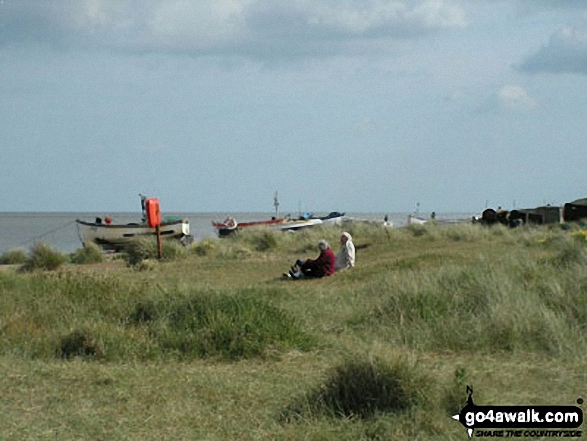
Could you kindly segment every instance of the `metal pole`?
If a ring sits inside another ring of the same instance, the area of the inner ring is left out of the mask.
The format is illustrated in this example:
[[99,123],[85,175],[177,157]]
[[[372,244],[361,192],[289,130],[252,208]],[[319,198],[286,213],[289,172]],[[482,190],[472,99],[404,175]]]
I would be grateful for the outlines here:
[[162,258],[162,247],[160,230],[160,226],[159,223],[156,227],[157,239],[158,255],[158,259],[161,260]]

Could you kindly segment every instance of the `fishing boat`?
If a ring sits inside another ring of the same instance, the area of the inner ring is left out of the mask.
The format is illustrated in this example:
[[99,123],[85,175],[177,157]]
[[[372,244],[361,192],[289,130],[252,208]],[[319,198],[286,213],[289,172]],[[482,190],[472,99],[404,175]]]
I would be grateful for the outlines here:
[[268,220],[264,220],[244,222],[239,222],[233,217],[227,217],[223,222],[212,222],[213,227],[217,230],[219,237],[224,237],[233,234],[238,230],[254,228],[266,228],[280,225],[287,222],[287,218],[273,218]]
[[336,212],[332,212],[325,216],[315,216],[311,213],[304,213],[299,215],[298,219],[293,219],[288,215],[284,217],[279,217],[279,206],[278,193],[275,192],[274,199],[275,215],[271,219],[243,222],[239,222],[233,217],[229,216],[221,222],[212,221],[212,225],[217,231],[219,237],[225,237],[242,230],[255,228],[269,230],[294,231],[305,228],[320,225],[341,225],[345,213]]
[[323,224],[329,226],[336,225],[340,226],[346,218],[344,213],[336,212],[332,212],[325,216],[316,217],[321,220]]
[[[120,251],[130,244],[132,241],[142,237],[156,237],[157,233],[155,227],[151,227],[145,223],[137,223],[121,224],[105,223],[100,218],[93,222],[89,222],[77,219],[76,221],[79,235],[83,244],[94,243],[107,250]],[[190,227],[188,219],[172,219],[161,222],[160,227],[160,235],[162,239],[175,239],[180,240],[184,243],[189,243],[193,239],[190,235]]]
[[288,216],[279,218],[273,216],[271,219],[245,222],[239,222],[233,217],[228,217],[221,222],[212,221],[212,225],[217,231],[219,237],[225,237],[242,230],[255,228],[260,229],[286,231],[296,231],[300,229],[320,225],[341,225],[344,218],[344,213],[332,212],[325,216],[316,217],[312,214],[308,213],[301,214],[298,219],[292,219]]
[[140,194],[141,199],[142,215],[140,223],[133,223],[121,224],[113,223],[110,217],[101,218],[97,217],[93,222],[77,219],[76,222],[79,236],[84,246],[90,243],[94,243],[106,250],[121,251],[133,241],[142,237],[156,237],[158,236],[162,239],[176,239],[187,245],[193,241],[193,237],[190,234],[190,225],[188,220],[176,217],[169,217],[161,221],[159,212],[158,201],[157,202],[157,211],[159,228],[159,232],[153,223],[148,221],[149,215],[148,207],[150,200]]
[[230,217],[221,222],[212,222],[212,224],[217,231],[219,237],[225,237],[235,233],[238,231],[253,229],[275,230],[282,231],[295,231],[304,228],[323,224],[323,220],[316,218],[294,220],[287,218],[279,218],[267,220],[244,222],[239,222],[234,218]]
[[311,218],[308,219],[289,220],[281,224],[268,227],[273,230],[290,231],[296,231],[305,228],[324,224],[322,220],[317,218]]

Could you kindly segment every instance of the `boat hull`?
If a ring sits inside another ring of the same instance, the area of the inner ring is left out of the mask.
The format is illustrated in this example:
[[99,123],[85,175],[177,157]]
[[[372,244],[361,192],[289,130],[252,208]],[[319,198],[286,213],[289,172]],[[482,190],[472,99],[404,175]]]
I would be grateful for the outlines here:
[[290,221],[277,225],[268,227],[273,230],[288,231],[296,231],[301,229],[318,225],[322,225],[323,223],[321,219],[310,219],[306,220],[302,220]]
[[219,237],[226,237],[243,230],[253,230],[255,229],[277,231],[295,231],[300,229],[323,224],[325,222],[320,219],[297,220],[279,219],[271,219],[273,220],[246,222],[242,223],[234,222],[229,224],[213,222],[213,225],[217,230]]
[[233,218],[228,218],[222,222],[212,222],[213,227],[217,230],[219,237],[224,237],[233,234],[238,230],[256,228],[263,228],[284,223],[287,220],[284,218],[275,218],[267,220],[256,221],[242,222],[238,222]]
[[[157,233],[156,227],[151,227],[145,224],[101,224],[76,220],[79,234],[83,244],[94,243],[105,249],[118,251],[123,249],[135,240],[144,237],[155,237]],[[181,220],[170,222],[162,222],[160,225],[160,235],[162,239],[173,239],[182,240],[190,238],[190,226],[188,220]]]

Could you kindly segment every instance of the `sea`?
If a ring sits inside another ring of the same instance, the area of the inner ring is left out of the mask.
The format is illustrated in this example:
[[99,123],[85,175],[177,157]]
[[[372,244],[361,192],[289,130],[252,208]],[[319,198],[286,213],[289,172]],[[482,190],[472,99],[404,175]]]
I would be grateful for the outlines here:
[[[75,223],[76,219],[92,222],[98,217],[104,218],[108,216],[112,218],[113,223],[125,224],[140,221],[140,213],[107,213],[41,212],[0,212],[0,254],[13,249],[20,248],[29,249],[36,243],[42,241],[60,251],[69,253],[83,246]],[[190,222],[191,233],[196,241],[216,237],[216,233],[211,221],[221,221],[230,216],[241,222],[265,219],[270,219],[274,213],[164,213],[162,218],[171,217],[187,218]],[[409,213],[346,213],[346,217],[383,222],[385,215],[395,227],[406,226]],[[471,218],[469,213],[437,213],[437,219],[455,220]],[[329,213],[314,213],[319,216]]]

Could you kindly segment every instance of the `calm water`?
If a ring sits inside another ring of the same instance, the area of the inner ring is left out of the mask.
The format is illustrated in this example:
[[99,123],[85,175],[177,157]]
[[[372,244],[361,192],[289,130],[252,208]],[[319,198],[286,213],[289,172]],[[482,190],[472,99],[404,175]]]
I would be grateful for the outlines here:
[[[97,217],[105,217],[105,213],[0,213],[0,254],[14,248],[22,248],[29,249],[36,241],[43,241],[64,252],[70,252],[82,247],[75,222],[76,219],[92,221]],[[170,216],[177,216],[189,219],[190,223],[191,233],[197,241],[210,237],[215,237],[215,231],[211,224],[212,220],[221,221],[227,217],[228,213],[164,213],[163,217]],[[140,218],[140,213],[115,213],[110,215],[115,223],[123,223],[138,222]],[[239,221],[247,221],[263,219],[268,219],[273,215],[269,213],[240,213],[233,216]],[[386,213],[347,213],[347,216],[364,219],[382,220]],[[399,213],[388,213],[389,220],[396,226],[406,225],[407,214]],[[438,215],[438,219],[455,219],[470,218],[470,214],[456,214]]]

